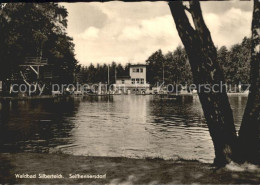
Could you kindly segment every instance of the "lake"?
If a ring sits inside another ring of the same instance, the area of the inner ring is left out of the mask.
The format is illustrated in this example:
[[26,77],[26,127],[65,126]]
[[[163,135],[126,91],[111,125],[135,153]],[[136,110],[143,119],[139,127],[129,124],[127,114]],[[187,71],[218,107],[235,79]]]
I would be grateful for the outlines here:
[[[158,157],[166,159],[175,159],[179,158],[188,159],[194,159],[208,163],[212,163],[214,158],[214,150],[198,97],[186,98],[180,101],[162,101],[153,96],[121,95],[108,97],[88,97],[70,98],[59,100],[51,100],[7,101],[0,103],[0,152],[28,152],[51,153],[63,153],[75,155],[94,156],[108,156],[113,157],[120,156],[134,158],[154,158]],[[248,97],[236,96],[231,96],[230,101],[233,110],[236,127],[238,131],[246,103]]]

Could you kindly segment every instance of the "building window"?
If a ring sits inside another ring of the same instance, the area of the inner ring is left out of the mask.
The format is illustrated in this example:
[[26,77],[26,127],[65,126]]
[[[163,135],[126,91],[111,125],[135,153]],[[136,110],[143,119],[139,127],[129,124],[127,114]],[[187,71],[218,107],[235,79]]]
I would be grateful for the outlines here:
[[144,79],[142,78],[141,80],[141,84],[144,84]]
[[133,68],[133,72],[139,73],[140,71],[142,74],[143,70],[142,68]]
[[135,84],[135,79],[131,79],[132,84]]
[[140,68],[140,72],[143,73],[143,68]]
[[140,83],[140,79],[138,77],[136,80],[137,85],[138,84]]
[[125,80],[122,80],[122,84],[125,84]]

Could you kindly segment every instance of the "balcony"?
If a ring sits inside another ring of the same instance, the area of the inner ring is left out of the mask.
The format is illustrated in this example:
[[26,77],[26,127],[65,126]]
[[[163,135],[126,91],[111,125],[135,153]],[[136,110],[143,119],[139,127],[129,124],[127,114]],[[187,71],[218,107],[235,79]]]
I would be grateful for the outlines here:
[[23,66],[44,66],[48,64],[48,60],[47,58],[37,57],[26,57],[25,60],[24,64],[20,65]]

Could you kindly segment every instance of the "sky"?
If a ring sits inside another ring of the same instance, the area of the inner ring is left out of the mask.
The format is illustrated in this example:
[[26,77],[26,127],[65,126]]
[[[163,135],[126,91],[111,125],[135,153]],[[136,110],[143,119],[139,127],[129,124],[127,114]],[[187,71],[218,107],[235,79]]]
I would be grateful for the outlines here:
[[[103,3],[95,2],[60,3],[68,9],[68,27],[67,31],[69,36],[73,37],[75,45],[75,50],[76,58],[82,65],[110,63],[113,61],[123,64],[129,63],[145,63],[146,59],[153,53],[159,49],[166,53],[170,51],[174,51],[178,45],[182,45],[177,32],[168,4],[165,2],[124,2],[116,1]],[[253,1],[226,1],[216,2],[201,2],[202,11],[206,23],[211,33],[214,42],[217,47],[225,45],[230,47],[234,44],[241,42],[245,36],[250,36],[250,32],[253,6]]]

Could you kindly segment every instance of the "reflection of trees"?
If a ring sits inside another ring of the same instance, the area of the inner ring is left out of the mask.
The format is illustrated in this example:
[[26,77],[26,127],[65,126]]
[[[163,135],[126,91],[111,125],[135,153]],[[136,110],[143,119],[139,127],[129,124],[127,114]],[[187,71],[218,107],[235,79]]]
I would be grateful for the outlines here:
[[177,101],[165,100],[166,101],[156,99],[151,102],[152,106],[150,106],[151,108],[152,113],[150,114],[154,115],[154,118],[153,123],[165,127],[175,126],[192,127],[196,126],[201,127],[207,127],[204,120],[203,115],[200,104],[199,104],[198,100],[195,99],[193,100],[188,97],[182,97],[182,100]]
[[38,151],[47,152],[49,147],[54,147],[60,145],[70,143],[69,138],[71,131],[75,126],[73,122],[70,121],[69,117],[74,117],[77,112],[80,103],[71,99],[67,99],[63,101],[47,100],[26,101],[22,101],[2,102],[2,108],[0,111],[0,140],[1,144],[0,151],[5,152],[25,150],[34,151]]

